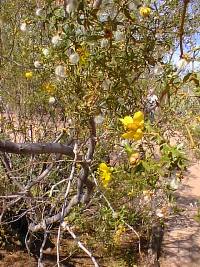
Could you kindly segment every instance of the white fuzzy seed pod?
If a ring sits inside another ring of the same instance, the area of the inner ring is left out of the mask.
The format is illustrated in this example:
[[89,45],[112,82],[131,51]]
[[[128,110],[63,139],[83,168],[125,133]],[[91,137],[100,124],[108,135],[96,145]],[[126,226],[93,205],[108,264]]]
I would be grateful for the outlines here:
[[109,40],[107,39],[102,39],[101,42],[101,48],[105,48],[109,46]]
[[44,48],[43,50],[42,48],[42,52],[45,57],[48,57],[50,53],[50,50],[48,48]]
[[64,66],[60,65],[58,65],[57,67],[56,65],[55,72],[56,76],[63,78],[66,77],[66,68]]
[[22,24],[21,22],[20,29],[22,32],[26,32],[27,30],[27,25],[24,21]]
[[50,97],[48,102],[49,102],[50,105],[53,105],[56,101],[55,97]]
[[42,8],[37,8],[35,13],[37,17],[38,16],[41,16],[42,14],[42,10],[43,12]]
[[79,55],[77,54],[79,53],[74,53],[70,55],[69,58],[70,63],[74,65],[78,64],[78,63],[80,59]]
[[40,61],[35,61],[34,63],[34,67],[37,68],[41,68],[42,65]]
[[56,35],[52,37],[51,41],[54,46],[57,46],[61,43],[62,39],[59,35]]

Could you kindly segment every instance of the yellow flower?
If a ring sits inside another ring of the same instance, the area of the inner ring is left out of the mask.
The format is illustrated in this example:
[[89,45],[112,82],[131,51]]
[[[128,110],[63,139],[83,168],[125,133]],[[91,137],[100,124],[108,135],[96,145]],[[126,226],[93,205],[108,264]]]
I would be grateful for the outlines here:
[[140,121],[138,122],[144,121],[144,116],[143,112],[139,111],[135,113],[133,117],[133,121],[134,120]]
[[31,79],[33,77],[33,73],[34,72],[30,71],[25,73],[25,77],[28,79]]
[[102,181],[103,186],[106,188],[107,188],[109,183],[111,179],[111,168],[106,165],[108,164],[104,163],[101,163],[99,166],[98,170],[100,177]]
[[135,113],[133,117],[129,116],[125,116],[124,119],[120,119],[120,120],[123,124],[125,129],[128,130],[129,130],[133,131],[138,129],[139,128],[143,129],[144,125],[144,114],[140,111],[139,111]]
[[144,7],[140,7],[139,12],[141,16],[145,18],[149,16],[151,12],[151,9],[148,7],[142,6]]
[[43,85],[43,90],[49,94],[51,94],[55,93],[56,86],[51,83],[47,83]]
[[124,127],[127,127],[128,125],[133,123],[133,118],[130,116],[125,116],[124,119],[120,119],[121,122],[123,123]]
[[123,134],[122,135],[123,138],[126,139],[134,139],[135,133],[134,131],[130,131],[128,132],[127,132]]
[[123,138],[128,139],[140,140],[143,136],[143,132],[142,131],[144,128],[144,114],[140,111],[139,111],[135,113],[133,117],[129,116],[125,116],[124,119],[120,119],[120,120],[123,124],[126,131],[122,136]]
[[126,233],[126,229],[123,225],[119,225],[118,228],[115,233],[113,237],[113,240],[116,245],[120,245],[119,244],[121,240],[122,235],[125,231]]
[[138,128],[135,134],[134,135],[134,139],[137,140],[141,140],[143,136],[143,134],[142,130]]
[[186,53],[182,55],[182,58],[189,62],[191,58],[189,54]]

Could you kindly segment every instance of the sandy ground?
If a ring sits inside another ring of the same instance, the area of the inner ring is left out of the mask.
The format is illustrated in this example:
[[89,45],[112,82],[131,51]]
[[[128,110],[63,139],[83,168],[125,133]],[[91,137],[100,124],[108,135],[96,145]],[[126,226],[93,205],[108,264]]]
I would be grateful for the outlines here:
[[[181,186],[178,190],[177,195],[177,205],[182,211],[177,214],[172,216],[167,223],[163,243],[162,256],[160,259],[160,267],[200,267],[200,201],[200,162],[195,162],[190,166]],[[197,216],[199,210],[199,217]]]

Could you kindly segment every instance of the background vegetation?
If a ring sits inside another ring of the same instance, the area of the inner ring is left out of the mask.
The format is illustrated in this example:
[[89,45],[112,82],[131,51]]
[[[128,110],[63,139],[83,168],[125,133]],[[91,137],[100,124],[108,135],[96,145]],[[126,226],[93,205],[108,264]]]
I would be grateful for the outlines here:
[[[1,154],[1,177],[0,190],[1,212],[1,247],[13,244],[20,240],[19,246],[26,246],[29,252],[38,254],[38,266],[42,265],[43,251],[47,238],[52,238],[57,249],[57,265],[60,266],[61,243],[68,238],[66,232],[75,239],[75,243],[89,255],[95,266],[104,262],[105,266],[111,266],[108,258],[113,257],[117,259],[114,266],[134,266],[146,253],[151,244],[154,226],[163,225],[168,216],[176,210],[176,206],[173,193],[179,186],[192,149],[199,155],[199,139],[200,127],[199,101],[200,93],[198,67],[200,49],[198,45],[199,9],[198,1],[131,1],[126,0],[80,1],[33,1],[0,1],[0,62],[1,130],[0,148]],[[154,89],[159,101],[155,122],[150,124],[149,114],[145,112],[145,100],[149,89]],[[122,138],[123,133],[139,130],[137,137]],[[40,245],[35,245],[35,235],[39,232],[42,237]],[[122,120],[126,116],[132,116],[132,127]],[[92,254],[101,256],[99,264]],[[75,247],[69,248],[69,255]]]

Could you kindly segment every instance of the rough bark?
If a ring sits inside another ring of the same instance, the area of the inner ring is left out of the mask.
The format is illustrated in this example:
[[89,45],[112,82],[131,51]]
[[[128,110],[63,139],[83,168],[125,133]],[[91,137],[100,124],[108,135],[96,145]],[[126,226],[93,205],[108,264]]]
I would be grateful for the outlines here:
[[18,154],[34,155],[45,154],[54,154],[52,153],[59,154],[63,154],[73,158],[74,156],[73,147],[64,144],[56,143],[16,143],[9,141],[0,141],[0,151],[3,152]]

